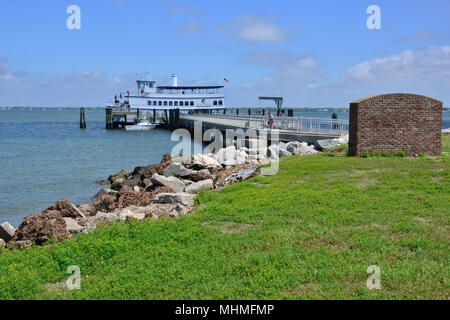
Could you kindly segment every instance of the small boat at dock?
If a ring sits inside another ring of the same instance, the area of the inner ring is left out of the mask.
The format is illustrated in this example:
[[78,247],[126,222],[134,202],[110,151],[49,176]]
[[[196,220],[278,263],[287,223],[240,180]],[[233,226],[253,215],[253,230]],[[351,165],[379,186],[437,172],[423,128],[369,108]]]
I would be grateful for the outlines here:
[[126,125],[125,128],[126,131],[147,131],[152,130],[156,128],[157,124],[153,123],[148,120],[142,120],[137,123],[138,124],[132,125]]

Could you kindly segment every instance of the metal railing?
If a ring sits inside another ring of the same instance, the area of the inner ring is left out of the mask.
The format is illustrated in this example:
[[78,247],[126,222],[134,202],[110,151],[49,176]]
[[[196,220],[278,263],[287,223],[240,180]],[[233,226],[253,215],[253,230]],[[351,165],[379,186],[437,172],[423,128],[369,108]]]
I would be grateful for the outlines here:
[[[292,117],[274,117],[274,129],[293,132],[309,132],[332,133],[336,134],[341,133],[343,134],[349,132],[349,122],[346,120],[332,120],[316,118]],[[182,114],[179,118],[188,120],[199,121],[226,126],[256,129],[269,129],[269,118],[266,116],[248,116],[211,114],[205,115],[201,114],[197,115],[188,115]]]

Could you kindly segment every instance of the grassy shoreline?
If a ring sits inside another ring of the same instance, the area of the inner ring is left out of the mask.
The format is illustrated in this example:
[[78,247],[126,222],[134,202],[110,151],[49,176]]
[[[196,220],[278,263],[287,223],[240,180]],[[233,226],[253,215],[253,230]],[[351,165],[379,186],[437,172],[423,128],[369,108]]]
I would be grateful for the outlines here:
[[[172,220],[118,223],[49,247],[33,247],[24,251],[3,252],[0,256],[0,299],[386,299],[448,299],[450,282],[450,242],[448,229],[450,220],[450,136],[443,136],[442,157],[430,158],[330,157],[324,154],[305,157],[294,156],[281,159],[280,171],[276,176],[256,177],[216,192],[203,192],[198,198],[198,208],[196,214]],[[64,290],[64,282],[70,275],[65,272],[70,265],[79,265],[82,277],[81,290]],[[377,265],[381,270],[381,290],[366,289],[367,267]]]

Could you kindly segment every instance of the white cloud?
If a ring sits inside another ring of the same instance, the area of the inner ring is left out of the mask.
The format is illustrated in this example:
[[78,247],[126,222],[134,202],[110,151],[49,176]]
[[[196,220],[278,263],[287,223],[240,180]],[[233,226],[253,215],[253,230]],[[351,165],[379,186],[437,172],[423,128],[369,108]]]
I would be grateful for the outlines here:
[[420,84],[424,85],[443,81],[450,84],[450,79],[446,76],[446,72],[450,71],[450,46],[444,46],[440,47],[431,47],[426,49],[415,51],[406,50],[401,53],[392,55],[385,57],[362,62],[342,72],[340,81],[345,82],[355,82],[362,81],[369,82],[373,84],[382,84],[398,82],[404,83],[409,85],[414,84]]
[[311,55],[304,55],[280,50],[272,51],[252,51],[247,58],[247,62],[260,64],[269,70],[254,85],[235,90],[231,99],[233,105],[244,105],[252,102],[247,97],[256,97],[260,95],[281,95],[285,97],[286,106],[297,107],[305,106],[320,107],[330,106],[345,107],[352,101],[367,96],[385,93],[400,92],[421,94],[435,98],[444,102],[444,106],[450,106],[450,45],[438,47],[431,47],[420,50],[409,50],[370,60],[364,61],[342,71],[339,77],[334,80],[321,70],[320,61]]
[[256,16],[241,15],[230,21],[219,24],[218,28],[219,32],[227,34],[240,40],[246,42],[263,42],[278,43],[287,41],[289,38],[289,34],[281,27],[273,23],[271,18]]

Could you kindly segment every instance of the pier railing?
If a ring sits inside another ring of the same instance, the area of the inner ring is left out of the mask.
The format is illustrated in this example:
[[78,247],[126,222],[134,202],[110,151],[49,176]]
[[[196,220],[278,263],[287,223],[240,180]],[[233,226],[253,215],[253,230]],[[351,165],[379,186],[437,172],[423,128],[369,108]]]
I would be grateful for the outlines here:
[[[292,117],[274,117],[274,129],[293,132],[308,132],[342,134],[348,133],[349,129],[349,122],[346,120],[332,120],[316,118]],[[227,115],[210,114],[206,115],[202,114],[196,115],[187,115],[183,114],[179,116],[181,119],[206,122],[224,126],[252,129],[265,129],[269,128],[268,120],[269,122],[268,116],[249,116]]]

